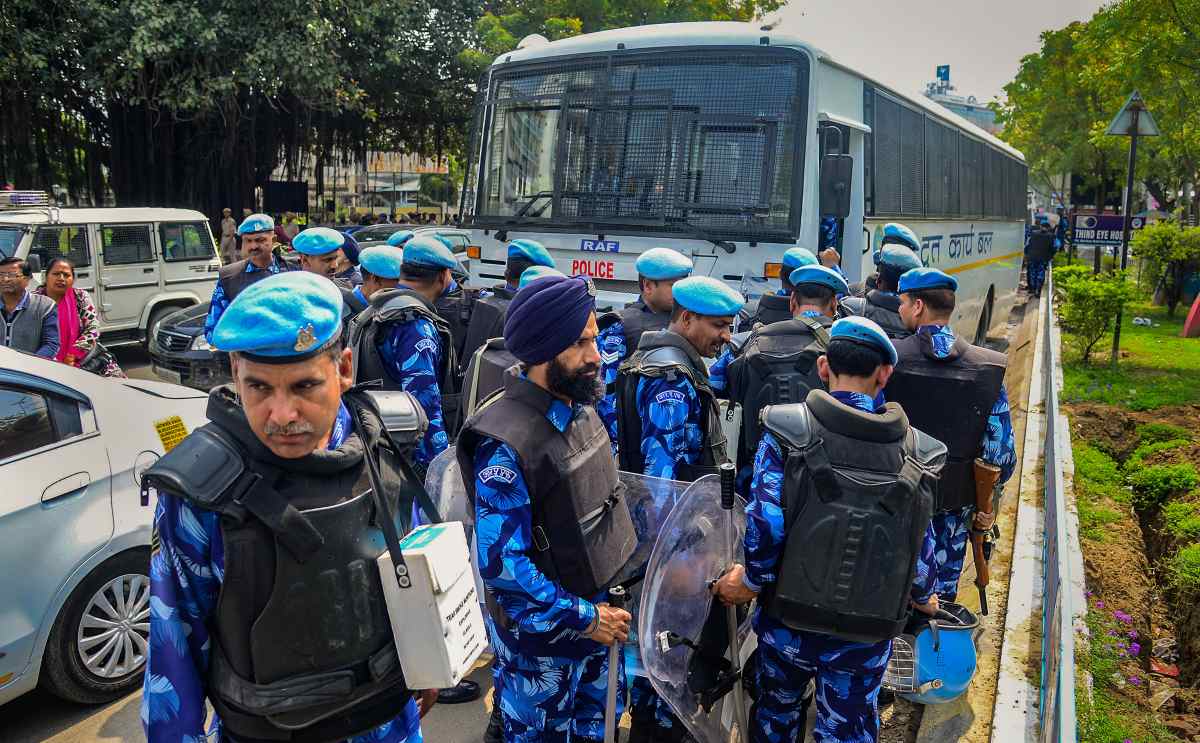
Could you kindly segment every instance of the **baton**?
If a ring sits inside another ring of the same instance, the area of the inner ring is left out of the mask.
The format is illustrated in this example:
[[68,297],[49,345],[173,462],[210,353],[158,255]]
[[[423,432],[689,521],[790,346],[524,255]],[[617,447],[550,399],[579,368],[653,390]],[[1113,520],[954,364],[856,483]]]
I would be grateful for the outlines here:
[[[607,704],[605,711],[604,743],[614,743],[617,725],[616,713],[618,682],[618,662],[622,648],[622,643],[615,638],[609,649],[608,670]],[[623,610],[627,597],[625,589],[619,585],[610,589],[608,597],[610,606]]]
[[[733,690],[734,714],[740,739],[744,741],[749,740],[741,674],[739,626],[737,618],[737,606],[726,606],[727,629],[729,636],[732,666],[735,680]],[[728,565],[732,566],[735,560],[737,531],[733,512],[735,497],[734,490],[736,469],[734,464],[726,462],[720,465],[721,507],[726,515],[726,538]]]

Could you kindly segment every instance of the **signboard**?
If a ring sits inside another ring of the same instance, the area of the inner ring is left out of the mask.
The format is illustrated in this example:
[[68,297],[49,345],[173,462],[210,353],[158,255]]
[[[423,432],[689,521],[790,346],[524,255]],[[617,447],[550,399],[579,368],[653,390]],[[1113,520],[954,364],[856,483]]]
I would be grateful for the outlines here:
[[[1073,242],[1077,245],[1117,246],[1121,244],[1124,222],[1124,217],[1120,215],[1077,215],[1072,236]],[[1139,229],[1144,226],[1145,222],[1144,218],[1134,216],[1131,222],[1131,231]]]
[[940,81],[949,82],[950,78],[950,65],[938,65],[936,69],[936,78]]

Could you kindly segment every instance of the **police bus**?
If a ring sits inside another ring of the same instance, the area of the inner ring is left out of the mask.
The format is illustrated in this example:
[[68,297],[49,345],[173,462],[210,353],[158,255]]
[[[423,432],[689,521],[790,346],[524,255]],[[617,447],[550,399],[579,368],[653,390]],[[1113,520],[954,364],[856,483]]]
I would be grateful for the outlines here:
[[956,275],[961,284],[954,324],[960,335],[980,340],[992,324],[1006,318],[1018,284],[1026,209],[1026,167],[1021,153],[930,100],[904,94],[873,76],[850,68],[798,38],[743,22],[669,24],[607,31],[550,42],[535,34],[496,60],[481,80],[461,209],[472,235],[471,274],[477,286],[502,281],[506,242],[519,237],[542,241],[565,273],[592,276],[602,304],[622,306],[639,292],[633,261],[646,249],[665,244],[693,257],[697,274],[719,277],[752,297],[776,287],[781,254],[791,246],[837,247],[849,282],[871,275],[884,223],[902,221],[922,238],[922,262]]

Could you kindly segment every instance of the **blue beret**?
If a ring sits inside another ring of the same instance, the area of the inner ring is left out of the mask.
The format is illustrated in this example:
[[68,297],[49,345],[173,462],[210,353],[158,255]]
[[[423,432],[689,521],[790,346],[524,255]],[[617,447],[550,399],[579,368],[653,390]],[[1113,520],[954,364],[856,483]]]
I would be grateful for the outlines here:
[[535,365],[550,361],[578,340],[595,308],[595,288],[586,277],[560,277],[549,276],[533,281],[519,290],[509,305],[504,326],[505,347],[524,364]]
[[693,263],[691,259],[679,252],[669,248],[657,247],[643,252],[637,259],[635,263],[635,269],[640,276],[653,281],[659,281],[685,278],[693,272]]
[[828,288],[840,295],[849,293],[848,284],[841,275],[829,268],[817,265],[806,265],[798,268],[791,272],[789,280],[794,287],[803,284],[817,284]]
[[413,237],[403,244],[403,262],[408,265],[438,270],[456,268],[458,264],[453,254],[445,243],[435,237],[425,234]]
[[238,235],[242,235],[263,232],[270,232],[274,230],[275,226],[273,219],[269,215],[261,214],[251,214],[242,221],[237,230]]
[[537,241],[526,239],[517,239],[510,242],[507,247],[507,257],[511,259],[515,258],[527,260],[536,265],[541,265],[554,268],[555,262],[545,247]]
[[273,275],[251,285],[238,294],[221,316],[213,332],[213,343],[220,351],[241,353],[253,361],[269,363],[293,363],[316,355],[338,341],[342,326],[343,299],[340,289],[327,278],[309,272],[293,271]]
[[720,280],[704,276],[694,276],[679,281],[672,286],[672,298],[685,309],[701,315],[722,317],[736,315],[745,303],[743,296]]
[[906,246],[915,251],[920,250],[920,241],[916,234],[908,227],[899,223],[889,223],[884,226],[882,242],[883,245],[892,244],[898,244]]
[[362,250],[359,254],[359,263],[362,269],[377,277],[388,279],[398,279],[401,274],[401,268],[403,261],[403,252],[398,248],[388,245],[376,245]]
[[534,265],[524,270],[521,275],[519,281],[518,288],[523,288],[529,283],[534,280],[551,276],[563,277],[565,275],[556,269],[540,265]]
[[783,255],[782,262],[784,275],[788,275],[796,269],[802,266],[815,265],[819,263],[816,257],[809,249],[801,247],[794,247],[787,250]]
[[897,244],[885,244],[878,253],[876,264],[903,272],[914,268],[918,268],[922,265],[919,257],[910,248]]
[[387,240],[387,244],[394,247],[401,247],[416,234],[410,230],[400,230],[390,235]]
[[957,279],[936,268],[923,267],[909,270],[902,274],[899,280],[899,293],[915,291],[926,289],[949,289],[956,292],[958,285]]
[[345,236],[336,230],[325,227],[314,227],[302,231],[292,239],[292,248],[303,255],[315,256],[325,255],[341,248],[345,241]]
[[831,341],[840,339],[847,340],[874,348],[883,353],[891,365],[896,365],[898,358],[896,349],[884,331],[872,320],[859,316],[851,316],[836,320],[831,327],[830,336]]

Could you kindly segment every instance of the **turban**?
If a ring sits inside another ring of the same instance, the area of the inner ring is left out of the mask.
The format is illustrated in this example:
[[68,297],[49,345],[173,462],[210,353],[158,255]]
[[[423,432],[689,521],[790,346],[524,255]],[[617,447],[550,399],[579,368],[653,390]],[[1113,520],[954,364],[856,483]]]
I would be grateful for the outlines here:
[[594,310],[595,303],[594,288],[587,278],[546,276],[532,281],[518,291],[508,307],[504,328],[504,338],[507,349],[523,363],[533,365],[550,361],[578,340]]

